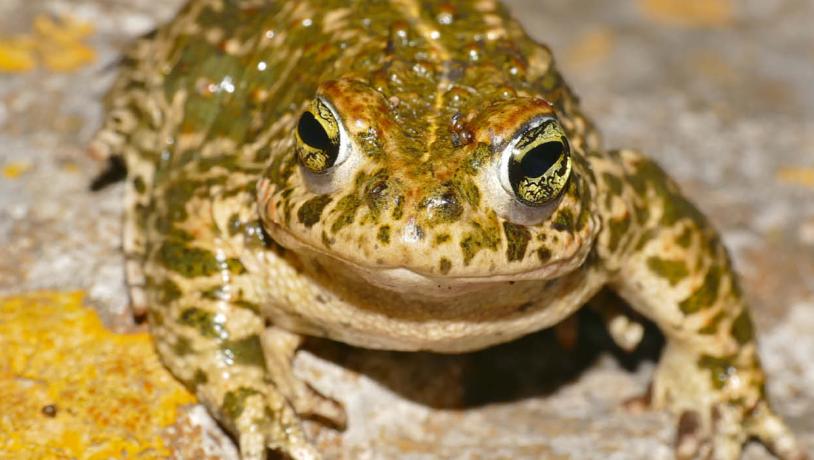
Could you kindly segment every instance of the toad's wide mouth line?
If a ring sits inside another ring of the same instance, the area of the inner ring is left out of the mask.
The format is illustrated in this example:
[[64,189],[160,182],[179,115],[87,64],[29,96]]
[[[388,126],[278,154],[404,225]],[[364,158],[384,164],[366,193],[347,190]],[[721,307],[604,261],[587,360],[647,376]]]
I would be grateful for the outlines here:
[[276,223],[272,223],[273,227],[272,238],[283,246],[294,251],[305,251],[335,260],[352,268],[361,273],[396,275],[401,274],[432,283],[441,283],[445,285],[460,284],[495,283],[500,282],[538,280],[542,281],[556,278],[564,274],[562,269],[574,261],[569,259],[550,262],[545,265],[531,269],[501,272],[492,272],[481,275],[446,275],[429,272],[402,265],[383,265],[363,264],[344,256],[340,253],[327,251],[323,248],[317,246],[295,234],[285,227]]

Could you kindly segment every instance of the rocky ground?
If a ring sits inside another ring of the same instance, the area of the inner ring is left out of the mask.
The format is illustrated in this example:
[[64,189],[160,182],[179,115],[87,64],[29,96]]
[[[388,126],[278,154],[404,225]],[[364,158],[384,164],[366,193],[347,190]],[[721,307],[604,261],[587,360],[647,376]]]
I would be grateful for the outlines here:
[[[638,147],[660,161],[724,234],[755,310],[762,354],[771,378],[769,392],[776,405],[814,455],[814,249],[814,36],[814,4],[808,0],[514,0],[508,4],[534,37],[552,45],[565,74],[605,134],[606,145]],[[489,351],[461,356],[367,352],[316,340],[296,361],[297,371],[324,392],[344,401],[349,415],[349,429],[341,434],[309,427],[329,458],[380,459],[394,458],[631,459],[671,458],[673,423],[666,414],[648,412],[632,414],[621,408],[622,401],[642,393],[652,372],[660,337],[652,333],[639,353],[629,357],[612,348],[595,319],[586,314],[580,319],[581,339],[572,351],[561,350],[550,333],[541,333]],[[180,0],[5,0],[0,3],[0,293],[13,294],[38,290],[82,290],[110,329],[132,331],[124,289],[120,237],[122,187],[118,185],[92,195],[86,185],[101,166],[88,156],[85,146],[100,122],[102,97],[111,80],[116,60],[129,41],[172,15]],[[192,407],[166,439],[179,457],[193,458],[184,434],[202,425],[220,439],[200,408]],[[213,456],[234,457],[233,448],[210,440],[207,448]],[[771,458],[761,446],[749,445],[746,459]]]

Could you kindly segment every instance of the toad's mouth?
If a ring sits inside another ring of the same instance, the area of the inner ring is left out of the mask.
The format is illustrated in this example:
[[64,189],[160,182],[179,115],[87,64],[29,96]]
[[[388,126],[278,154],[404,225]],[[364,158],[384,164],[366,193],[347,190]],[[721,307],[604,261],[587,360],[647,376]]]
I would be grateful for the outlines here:
[[280,245],[308,259],[319,260],[321,264],[331,267],[330,271],[339,270],[340,276],[354,276],[377,287],[414,296],[435,298],[453,296],[488,288],[500,283],[512,283],[526,281],[542,281],[556,278],[570,271],[584,259],[582,253],[571,259],[556,261],[532,269],[509,271],[486,270],[465,275],[431,272],[414,266],[390,265],[380,260],[368,264],[366,259],[336,251],[327,250],[296,234],[286,227],[272,222],[267,229],[270,236]]

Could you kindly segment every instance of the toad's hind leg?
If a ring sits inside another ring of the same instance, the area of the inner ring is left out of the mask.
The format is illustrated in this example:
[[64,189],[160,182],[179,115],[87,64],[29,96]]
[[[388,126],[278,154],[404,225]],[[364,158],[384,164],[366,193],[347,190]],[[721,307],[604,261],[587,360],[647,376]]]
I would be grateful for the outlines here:
[[703,216],[682,196],[677,187],[656,164],[633,152],[620,152],[620,157],[632,188],[629,212],[644,219],[642,233],[631,234],[614,287],[637,310],[655,322],[668,339],[654,378],[652,396],[654,406],[670,408],[680,419],[676,448],[678,458],[710,457],[721,460],[739,459],[743,443],[755,436],[782,459],[800,459],[805,458],[791,432],[770,407],[765,395],[765,376],[759,361],[752,322],[728,256],[718,236]]

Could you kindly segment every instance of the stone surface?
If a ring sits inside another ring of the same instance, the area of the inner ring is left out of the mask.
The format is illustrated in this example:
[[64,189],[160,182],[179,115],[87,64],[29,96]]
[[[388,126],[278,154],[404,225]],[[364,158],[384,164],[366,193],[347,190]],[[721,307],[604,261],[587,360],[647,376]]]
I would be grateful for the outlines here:
[[[640,147],[663,164],[724,234],[755,310],[763,358],[770,375],[770,395],[814,455],[814,217],[814,30],[810,26],[814,4],[808,0],[514,0],[508,4],[535,37],[551,45],[565,74],[604,133],[607,146]],[[371,352],[315,340],[296,360],[297,371],[324,392],[346,402],[350,428],[341,434],[308,426],[330,458],[456,458],[671,459],[672,421],[665,413],[628,413],[620,404],[644,391],[658,351],[659,337],[651,333],[643,349],[631,358],[614,349],[592,316],[580,316],[580,339],[573,350],[562,350],[546,331],[489,351],[460,356]],[[101,120],[101,99],[114,74],[116,60],[129,41],[171,15],[181,2],[149,0],[6,0],[0,3],[0,70],[0,118],[0,292],[9,294],[42,289],[83,290],[108,326],[116,330],[133,330],[124,293],[120,232],[122,188],[119,184],[92,195],[86,185],[102,166],[88,155],[85,145]],[[180,458],[195,458],[202,451],[234,459],[234,453],[198,406],[185,412],[168,442]],[[763,447],[750,445],[746,459],[770,459]],[[54,21],[69,14],[76,22]],[[31,58],[21,68],[19,56]]]

